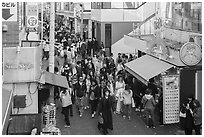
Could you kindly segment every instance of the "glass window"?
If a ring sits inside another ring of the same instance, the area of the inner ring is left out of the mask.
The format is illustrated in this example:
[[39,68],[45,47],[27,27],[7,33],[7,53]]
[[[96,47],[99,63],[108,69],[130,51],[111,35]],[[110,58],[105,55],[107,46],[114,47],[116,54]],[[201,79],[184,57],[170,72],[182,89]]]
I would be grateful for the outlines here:
[[91,2],[91,8],[94,9],[101,9],[102,5],[102,3],[100,2]]
[[102,8],[105,9],[110,9],[111,7],[111,2],[102,2]]
[[111,4],[111,8],[117,9],[115,8],[119,9],[123,9],[123,2],[112,2]]
[[124,8],[130,9],[135,8],[135,2],[124,2]]
[[172,3],[168,2],[166,5],[166,18],[167,22],[166,20],[165,24],[167,26],[175,29],[179,29],[187,31],[197,32],[202,33],[202,24],[201,20],[202,14],[202,3],[200,2],[176,2]]

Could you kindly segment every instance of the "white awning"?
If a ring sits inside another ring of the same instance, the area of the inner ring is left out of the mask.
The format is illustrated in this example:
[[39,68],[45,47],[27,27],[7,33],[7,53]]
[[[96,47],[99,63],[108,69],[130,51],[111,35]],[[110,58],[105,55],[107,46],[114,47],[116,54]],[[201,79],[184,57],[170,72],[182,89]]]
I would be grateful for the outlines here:
[[142,82],[146,84],[146,85],[148,84],[148,80],[157,75],[173,67],[174,66],[170,64],[160,60],[148,55],[145,55],[141,57],[125,64],[125,69],[134,76]]
[[47,83],[53,85],[61,87],[67,88],[69,87],[67,79],[65,76],[59,75],[45,71],[44,71],[41,77],[39,82],[43,84]]

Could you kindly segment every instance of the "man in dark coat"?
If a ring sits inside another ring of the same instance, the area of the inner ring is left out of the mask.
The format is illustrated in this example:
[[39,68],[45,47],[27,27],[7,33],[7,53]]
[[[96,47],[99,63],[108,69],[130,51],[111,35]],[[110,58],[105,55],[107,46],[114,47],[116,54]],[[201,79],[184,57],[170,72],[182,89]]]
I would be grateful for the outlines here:
[[91,38],[89,38],[87,45],[87,52],[88,56],[91,56],[92,43]]
[[99,48],[98,45],[99,47],[97,40],[96,42],[96,38],[93,38],[92,42],[93,54],[97,54]]
[[86,43],[83,41],[81,45],[81,51],[82,59],[85,59],[86,53],[86,48],[87,50]]
[[113,99],[110,95],[110,91],[109,90],[105,90],[107,91],[104,91],[104,96],[101,100],[99,106],[99,115],[101,115],[103,119],[103,124],[101,125],[102,124],[98,124],[98,127],[99,131],[102,127],[103,131],[103,134],[106,134],[104,135],[108,134],[107,128],[108,129],[113,130],[113,126],[112,111],[114,111],[113,104]]

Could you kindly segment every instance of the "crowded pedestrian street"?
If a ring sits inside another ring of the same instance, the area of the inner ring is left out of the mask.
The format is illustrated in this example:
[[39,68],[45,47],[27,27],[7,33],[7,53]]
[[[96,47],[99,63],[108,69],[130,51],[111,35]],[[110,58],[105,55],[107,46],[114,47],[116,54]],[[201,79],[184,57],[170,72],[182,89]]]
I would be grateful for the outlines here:
[[[109,135],[184,135],[184,132],[180,130],[177,124],[172,125],[160,126],[155,129],[147,129],[144,122],[145,120],[141,115],[139,112],[134,112],[132,116],[134,119],[130,121],[126,119],[123,119],[121,115],[114,114],[113,117],[113,122],[114,130],[110,131]],[[97,123],[98,119],[96,118],[92,119],[90,113],[90,109],[86,111],[82,118],[79,118],[79,115],[78,117],[75,109],[75,115],[72,117],[70,117],[71,127],[72,128],[68,128],[64,127],[64,120],[61,118],[62,116],[60,109],[57,112],[57,127],[60,128],[62,136],[63,135],[102,135],[102,134],[97,128]]]
[[196,2],[2,2],[2,69],[2,135],[9,135],[202,135],[202,9],[202,2]]

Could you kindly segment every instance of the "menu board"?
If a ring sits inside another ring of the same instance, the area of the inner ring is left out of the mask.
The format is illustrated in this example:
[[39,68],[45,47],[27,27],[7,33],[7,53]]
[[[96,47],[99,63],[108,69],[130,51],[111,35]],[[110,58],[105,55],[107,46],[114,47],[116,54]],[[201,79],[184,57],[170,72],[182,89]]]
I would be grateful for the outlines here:
[[169,75],[167,76],[163,76],[162,81],[163,79],[163,123],[165,124],[178,123],[179,121],[179,75]]

